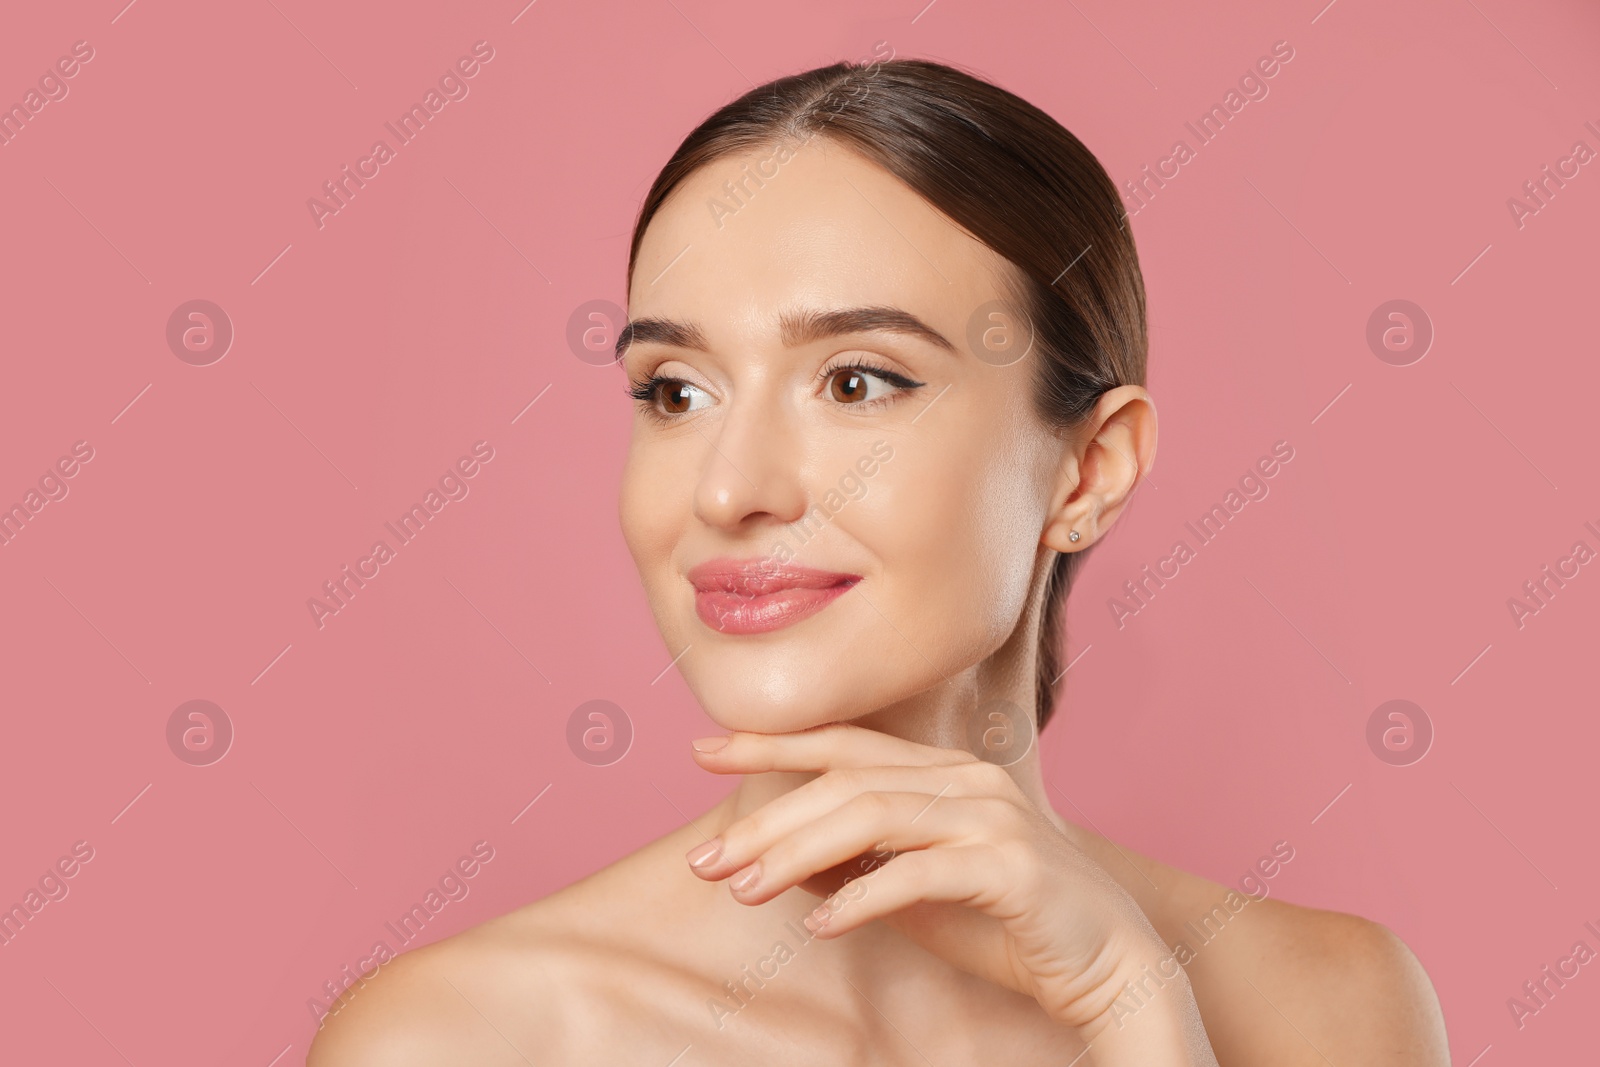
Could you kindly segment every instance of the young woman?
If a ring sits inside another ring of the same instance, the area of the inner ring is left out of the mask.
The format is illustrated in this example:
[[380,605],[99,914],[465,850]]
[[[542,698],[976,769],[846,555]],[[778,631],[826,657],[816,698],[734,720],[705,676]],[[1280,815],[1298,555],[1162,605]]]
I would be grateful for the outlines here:
[[[1449,1061],[1438,1000],[1415,956],[1380,924],[1242,894],[1131,852],[1060,817],[1044,787],[1034,735],[1051,718],[1061,674],[1061,608],[1078,566],[1114,523],[1156,458],[1156,414],[1145,382],[1145,302],[1134,243],[1106,172],[1072,133],[1020,98],[953,67],[910,59],[829,66],[765,84],[719,110],[686,138],[640,209],[629,262],[629,323],[617,346],[637,408],[619,518],[657,623],[689,686],[724,735],[695,742],[695,761],[738,782],[724,801],[680,829],[548,898],[396,960],[324,1025],[309,1057],[314,1067],[446,1064],[760,1064],[1443,1065]],[[1195,950],[1194,923],[1228,923],[1226,936]]]

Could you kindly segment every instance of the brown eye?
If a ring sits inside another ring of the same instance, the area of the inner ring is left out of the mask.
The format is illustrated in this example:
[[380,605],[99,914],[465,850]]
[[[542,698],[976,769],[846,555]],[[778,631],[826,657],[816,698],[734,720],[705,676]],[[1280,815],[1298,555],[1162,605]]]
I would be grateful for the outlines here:
[[867,377],[859,371],[851,368],[844,368],[830,376],[830,394],[834,399],[846,404],[858,402],[866,398],[869,391]]
[[661,384],[662,407],[668,414],[681,414],[690,410],[689,385],[683,382],[669,381]]

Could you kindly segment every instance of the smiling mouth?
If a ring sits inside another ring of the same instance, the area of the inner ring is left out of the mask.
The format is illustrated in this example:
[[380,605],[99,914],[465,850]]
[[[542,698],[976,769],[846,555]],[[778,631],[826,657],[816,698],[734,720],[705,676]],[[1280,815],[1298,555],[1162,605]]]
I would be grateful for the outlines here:
[[695,588],[696,615],[711,629],[728,634],[760,634],[786,628],[822,610],[860,581],[859,575],[790,567],[762,567],[715,561],[692,570],[689,576]]

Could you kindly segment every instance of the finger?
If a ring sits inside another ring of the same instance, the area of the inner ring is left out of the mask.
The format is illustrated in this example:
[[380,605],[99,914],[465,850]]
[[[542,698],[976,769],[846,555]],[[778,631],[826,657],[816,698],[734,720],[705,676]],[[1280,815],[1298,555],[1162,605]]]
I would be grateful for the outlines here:
[[968,845],[904,852],[866,875],[849,882],[822,903],[807,917],[804,924],[820,938],[833,938],[919,903],[944,903],[965,905],[981,912],[994,909],[1003,898],[1008,880],[1002,876],[1003,864],[993,846],[977,843]]
[[780,840],[866,792],[924,793],[929,799],[991,796],[1018,802],[1023,796],[1006,770],[980,760],[966,763],[941,766],[846,768],[829,771],[775,799],[726,827],[709,845],[698,846],[686,856],[696,874],[708,880],[720,879],[747,866]]
[[1007,813],[1014,809],[1006,802],[990,798],[940,800],[921,793],[874,792],[861,794],[783,838],[729,880],[729,886],[735,898],[746,904],[761,904],[814,876],[869,853],[855,874],[860,875],[902,852],[1012,838],[1018,828]]
[[964,750],[938,748],[846,723],[832,723],[802,731],[768,734],[737,730],[727,735],[725,745],[715,751],[701,751],[697,741],[694,756],[701,766],[717,773],[756,773],[768,771],[822,771],[845,767],[897,765],[947,765],[977,761],[977,757]]

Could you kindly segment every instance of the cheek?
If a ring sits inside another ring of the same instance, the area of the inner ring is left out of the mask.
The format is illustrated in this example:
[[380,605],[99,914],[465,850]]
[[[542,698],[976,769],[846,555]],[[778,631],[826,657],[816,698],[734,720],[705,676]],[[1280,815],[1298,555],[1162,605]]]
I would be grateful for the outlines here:
[[1025,607],[1043,518],[1026,463],[992,441],[981,447],[937,447],[930,441],[907,441],[880,472],[866,498],[861,501],[850,532],[870,550],[882,567],[885,590],[897,608],[895,622],[915,644],[930,643],[964,655],[988,655],[1012,633]]
[[629,454],[619,489],[618,515],[621,532],[654,608],[659,611],[657,600],[670,570],[672,552],[684,520],[691,510],[691,501],[687,495],[693,488],[681,486],[681,475],[674,475],[672,464],[662,461],[655,451],[635,448]]
[[619,525],[625,542],[636,564],[643,565],[643,547],[646,541],[645,526],[649,518],[645,508],[645,500],[641,492],[644,483],[635,454],[630,453],[625,465],[618,493],[618,513]]

